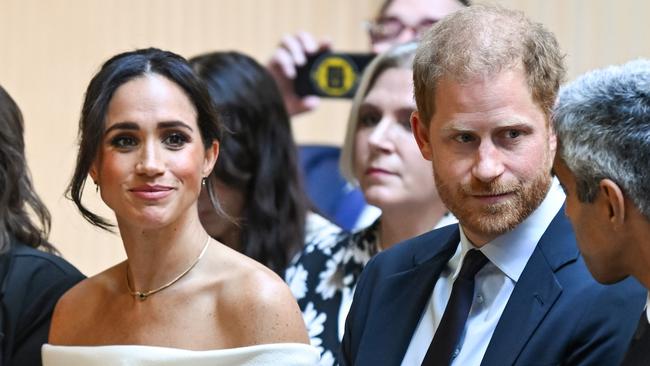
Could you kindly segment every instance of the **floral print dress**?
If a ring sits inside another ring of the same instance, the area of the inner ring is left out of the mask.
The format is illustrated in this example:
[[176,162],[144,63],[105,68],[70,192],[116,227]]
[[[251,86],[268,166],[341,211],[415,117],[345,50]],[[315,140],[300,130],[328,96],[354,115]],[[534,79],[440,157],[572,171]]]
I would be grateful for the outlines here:
[[366,264],[378,251],[379,233],[379,218],[370,227],[351,234],[343,232],[323,234],[306,244],[302,252],[287,269],[285,278],[302,311],[312,345],[318,348],[321,353],[320,365],[327,366],[336,365],[345,320],[360,273]]

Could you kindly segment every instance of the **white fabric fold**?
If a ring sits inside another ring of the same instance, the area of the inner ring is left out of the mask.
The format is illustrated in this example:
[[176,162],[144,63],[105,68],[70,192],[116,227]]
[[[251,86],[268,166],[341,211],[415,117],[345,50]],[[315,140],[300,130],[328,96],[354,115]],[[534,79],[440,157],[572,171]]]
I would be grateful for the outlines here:
[[293,366],[310,366],[318,364],[319,354],[317,349],[306,344],[290,343],[277,343],[218,350],[196,351],[173,348],[152,346],[130,345],[84,346],[58,346],[46,344],[42,347],[43,366],[98,366],[102,365],[131,366],[178,366],[182,365],[205,366],[231,365],[248,366],[274,365]]

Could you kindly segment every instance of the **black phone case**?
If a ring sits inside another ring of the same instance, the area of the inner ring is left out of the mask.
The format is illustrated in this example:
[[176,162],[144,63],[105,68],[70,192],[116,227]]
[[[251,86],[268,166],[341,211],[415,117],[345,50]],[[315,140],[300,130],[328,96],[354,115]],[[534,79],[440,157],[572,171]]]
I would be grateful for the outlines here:
[[294,87],[297,95],[301,96],[312,95],[331,98],[352,98],[359,84],[363,70],[368,65],[375,55],[363,53],[335,53],[326,51],[309,56],[305,65],[297,69],[297,76],[294,82]]

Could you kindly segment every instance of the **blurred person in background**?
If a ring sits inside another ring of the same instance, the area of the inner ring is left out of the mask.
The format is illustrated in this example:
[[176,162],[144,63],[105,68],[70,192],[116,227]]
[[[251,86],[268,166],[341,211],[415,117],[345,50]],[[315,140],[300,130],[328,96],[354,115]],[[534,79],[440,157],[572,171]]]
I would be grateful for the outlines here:
[[[470,5],[470,0],[384,0],[375,18],[367,23],[370,47],[371,51],[376,54],[383,52],[398,44],[418,40],[425,31],[442,18],[458,10]],[[310,33],[300,32],[296,34],[284,36],[267,65],[280,88],[289,114],[294,115],[313,110],[318,106],[320,101],[318,97],[314,96],[299,97],[294,91],[293,80],[296,76],[296,69],[305,64],[309,56],[324,50],[331,50],[334,46],[328,41],[318,41]]]
[[359,276],[365,265],[375,254],[399,242],[456,221],[448,212],[438,195],[429,163],[422,157],[410,130],[410,115],[416,109],[413,97],[412,64],[417,44],[409,43],[395,47],[377,57],[367,68],[353,101],[341,161],[341,170],[350,182],[360,187],[367,201],[382,210],[381,216],[369,227],[343,237],[330,245],[306,246],[302,254],[287,272],[286,279],[303,312],[312,344],[321,349],[321,365],[336,364],[345,321]]
[[[340,158],[340,150],[338,146],[308,144],[299,146],[300,164],[307,192],[318,209],[328,218],[338,225],[347,230],[366,227],[379,215],[379,210],[366,204],[360,191],[347,183],[338,168],[337,162]],[[366,24],[369,36],[370,52],[380,53],[395,45],[419,39],[422,34],[432,25],[449,14],[470,5],[470,0],[386,0],[381,3],[377,16]],[[331,51],[333,46],[330,42],[318,40],[308,32],[300,32],[296,34],[284,36],[267,65],[279,87],[290,115],[295,115],[316,109],[320,103],[320,98],[316,96],[300,96],[296,94],[294,86],[298,68],[306,64],[309,57],[323,51]]]
[[80,272],[63,259],[57,256],[55,248],[47,241],[51,222],[50,213],[35,191],[31,179],[25,156],[24,132],[23,119],[20,109],[8,93],[0,85],[0,353],[0,365],[11,366],[41,365],[40,348],[47,340],[53,310],[60,296],[84,277]]
[[288,115],[284,107],[281,95],[268,71],[249,56],[236,52],[214,52],[191,58],[190,62],[195,72],[205,83],[226,131],[226,136],[221,143],[219,158],[207,181],[213,189],[222,212],[214,210],[208,190],[204,188],[199,199],[199,212],[202,223],[212,237],[263,264],[282,276],[290,261],[304,246],[331,239],[342,230],[311,210],[309,201],[304,192],[297,164],[297,153]]

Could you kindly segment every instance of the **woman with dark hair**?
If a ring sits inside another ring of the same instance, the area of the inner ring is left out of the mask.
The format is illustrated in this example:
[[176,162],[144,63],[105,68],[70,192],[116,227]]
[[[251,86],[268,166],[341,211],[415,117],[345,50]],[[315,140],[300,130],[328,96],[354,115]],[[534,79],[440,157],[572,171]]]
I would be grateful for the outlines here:
[[203,228],[198,217],[197,200],[206,177],[210,174],[218,155],[221,127],[208,93],[185,59],[173,53],[150,48],[116,55],[105,63],[88,86],[80,120],[80,145],[76,169],[69,187],[69,194],[89,223],[109,230],[113,224],[84,207],[82,200],[83,187],[88,175],[92,178],[102,199],[114,212],[127,257],[125,261],[79,284],[63,296],[57,305],[53,318],[49,344],[43,347],[44,365],[101,365],[127,362],[132,365],[163,363],[167,365],[206,364],[250,365],[265,364],[312,365],[319,356],[307,343],[307,336],[297,305],[281,279],[267,268],[211,238]]
[[[40,348],[47,340],[52,311],[59,297],[72,286],[84,278],[82,274],[63,259],[53,254],[56,250],[47,240],[51,221],[49,212],[34,190],[25,158],[25,147],[23,137],[23,119],[19,108],[7,92],[0,85],[0,365],[40,365]],[[31,214],[36,218],[37,222],[33,221]]]
[[226,215],[221,215],[212,207],[208,193],[205,188],[199,202],[199,210],[202,223],[210,235],[242,253],[256,260],[282,275],[294,255],[302,248],[305,241],[309,243],[339,233],[340,229],[319,216],[308,211],[308,201],[302,188],[299,175],[296,148],[293,138],[289,119],[280,94],[271,75],[252,58],[237,52],[214,52],[189,59],[193,69],[204,81],[228,134],[221,144],[219,160],[208,180],[207,188],[213,188]]

